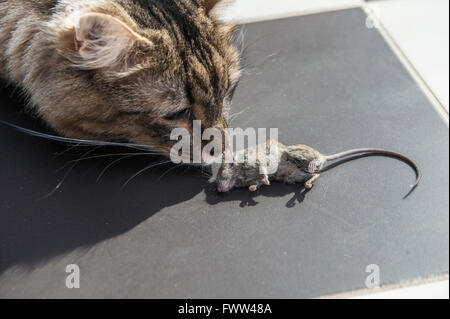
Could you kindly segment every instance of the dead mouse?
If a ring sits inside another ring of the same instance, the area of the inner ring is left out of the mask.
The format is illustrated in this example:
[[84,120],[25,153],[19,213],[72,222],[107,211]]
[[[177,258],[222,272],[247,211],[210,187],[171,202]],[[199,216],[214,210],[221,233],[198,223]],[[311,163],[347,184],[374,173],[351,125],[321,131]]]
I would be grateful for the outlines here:
[[[265,143],[236,153],[229,162],[224,162],[213,167],[213,179],[217,184],[218,192],[228,192],[234,188],[247,187],[253,192],[263,185],[270,185],[270,181],[278,181],[290,184],[297,183],[304,183],[305,188],[309,189],[313,187],[313,182],[318,178],[323,170],[326,163],[337,160],[348,158],[355,155],[368,155],[377,154],[396,158],[405,162],[411,166],[415,171],[417,178],[411,189],[405,197],[407,197],[419,184],[421,177],[421,173],[419,168],[416,163],[407,157],[399,153],[383,149],[367,148],[355,149],[332,155],[327,156],[306,145],[300,145],[287,146],[272,140],[270,140]],[[261,147],[266,148],[266,153],[267,159],[275,161],[277,165],[277,170],[273,173],[268,173],[260,161],[249,160]],[[277,152],[272,151],[274,144],[277,149]]]

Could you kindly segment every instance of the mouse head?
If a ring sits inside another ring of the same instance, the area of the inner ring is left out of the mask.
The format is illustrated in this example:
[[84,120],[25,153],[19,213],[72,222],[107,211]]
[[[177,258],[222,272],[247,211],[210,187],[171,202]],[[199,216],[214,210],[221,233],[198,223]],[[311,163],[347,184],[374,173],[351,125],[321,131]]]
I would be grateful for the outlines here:
[[233,189],[236,185],[238,175],[236,171],[236,164],[232,162],[230,163],[217,163],[212,165],[212,170],[213,176],[210,182],[217,182],[217,190],[220,192],[228,192]]

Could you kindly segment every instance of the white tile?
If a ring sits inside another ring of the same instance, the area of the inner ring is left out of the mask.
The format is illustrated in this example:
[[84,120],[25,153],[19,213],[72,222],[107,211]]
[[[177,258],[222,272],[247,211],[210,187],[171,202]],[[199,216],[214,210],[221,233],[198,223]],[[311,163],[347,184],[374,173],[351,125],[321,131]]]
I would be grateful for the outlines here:
[[387,291],[355,297],[351,299],[449,299],[449,280],[442,281],[426,284]]
[[369,7],[379,19],[382,25],[391,36],[398,46],[439,100],[448,112],[449,106],[449,0],[390,0],[388,1],[378,1],[370,2]]
[[271,0],[224,0],[224,4],[219,9],[220,15],[224,20],[243,23],[244,22],[264,20],[296,15],[313,12],[336,9],[354,6],[358,6],[362,4],[363,0],[279,0],[275,1]]

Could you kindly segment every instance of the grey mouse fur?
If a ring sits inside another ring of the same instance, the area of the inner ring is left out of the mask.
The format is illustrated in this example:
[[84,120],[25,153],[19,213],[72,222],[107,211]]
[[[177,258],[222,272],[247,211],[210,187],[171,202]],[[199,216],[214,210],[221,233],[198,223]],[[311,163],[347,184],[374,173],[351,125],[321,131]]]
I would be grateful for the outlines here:
[[[369,148],[356,149],[328,156],[323,154],[309,146],[300,144],[291,146],[287,146],[272,140],[270,140],[265,143],[242,151],[235,154],[232,161],[228,163],[224,162],[213,168],[213,179],[217,184],[217,188],[219,192],[228,192],[234,188],[248,187],[253,192],[263,185],[270,185],[270,181],[278,181],[290,184],[299,183],[304,183],[305,188],[309,189],[313,187],[313,182],[318,178],[326,163],[336,160],[347,158],[353,155],[360,155],[364,154],[369,155],[375,154],[393,157],[401,160],[409,164],[415,171],[417,178],[411,189],[405,197],[407,197],[419,184],[421,177],[420,171],[416,163],[407,157],[399,153],[383,149]],[[248,158],[252,152],[257,152],[260,147],[266,147],[266,155],[277,163],[277,171],[271,174],[264,172],[264,168],[260,161],[249,161]],[[278,152],[270,152],[271,148],[271,143],[276,143]]]

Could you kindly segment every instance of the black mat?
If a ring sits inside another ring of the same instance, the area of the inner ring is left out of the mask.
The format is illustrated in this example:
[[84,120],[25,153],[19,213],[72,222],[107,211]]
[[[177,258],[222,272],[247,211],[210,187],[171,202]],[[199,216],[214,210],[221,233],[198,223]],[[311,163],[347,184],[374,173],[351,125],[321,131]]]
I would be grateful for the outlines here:
[[[244,189],[220,197],[208,186],[206,178],[197,170],[164,166],[141,175],[122,190],[122,185],[132,174],[150,163],[147,158],[125,159],[114,166],[96,183],[97,176],[114,157],[79,162],[57,191],[44,198],[63,178],[70,166],[63,166],[88,151],[93,155],[127,150],[110,150],[74,149],[58,156],[67,146],[30,137],[0,125],[0,297],[181,297],[234,297],[313,297],[365,287],[366,265],[379,264],[382,284],[391,283],[448,272],[449,250],[449,225],[448,210],[449,172],[448,129],[376,30],[365,28],[365,14],[359,9],[342,11],[246,25],[244,29],[247,72],[235,96],[234,112],[245,110],[232,124],[241,127],[279,127],[281,141],[288,144],[307,143],[326,153],[364,146],[381,147],[403,152],[416,160],[423,170],[423,182],[408,200],[401,200],[414,179],[413,171],[403,163],[389,158],[371,157],[346,164],[324,174],[313,190],[305,194],[293,186],[274,185],[251,197]],[[34,129],[45,129],[21,112],[17,95],[11,95],[11,88],[4,88],[0,100],[0,118]],[[81,267],[81,288],[70,290],[65,287],[65,266],[74,263]]]

